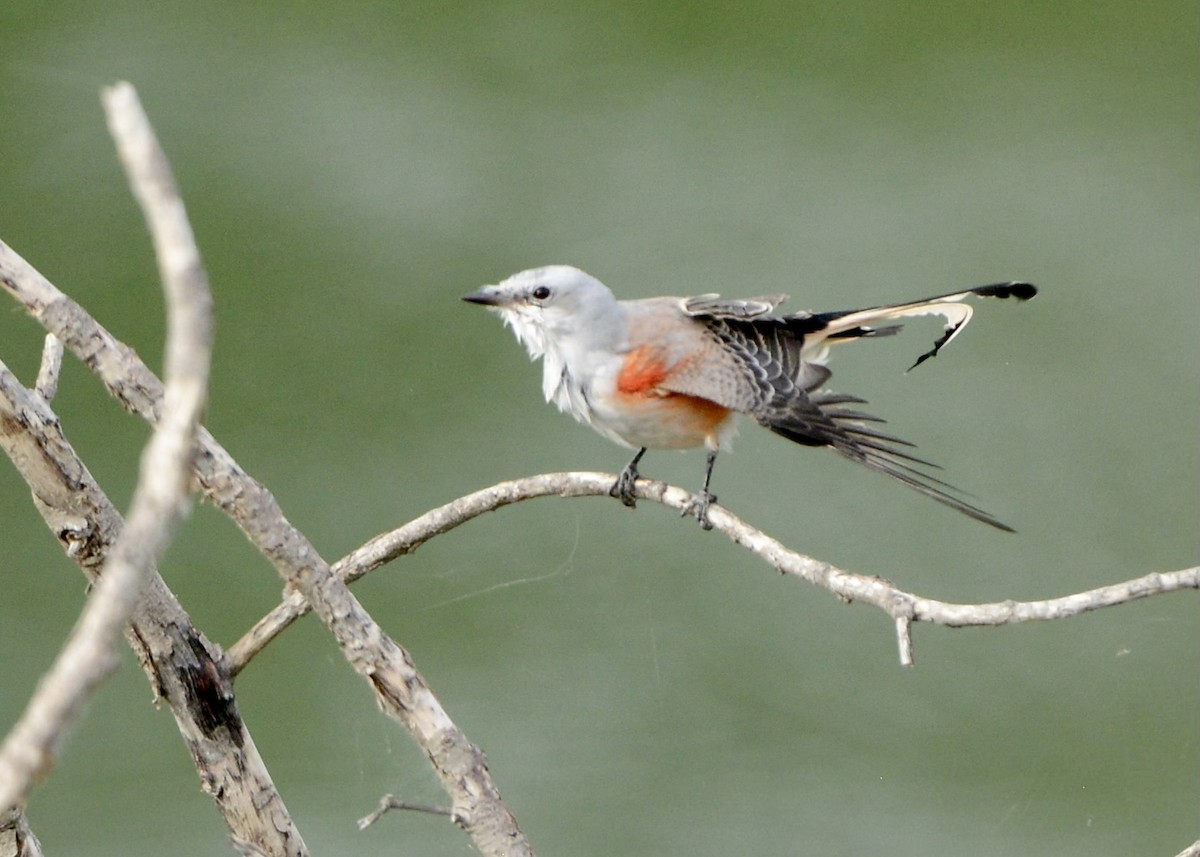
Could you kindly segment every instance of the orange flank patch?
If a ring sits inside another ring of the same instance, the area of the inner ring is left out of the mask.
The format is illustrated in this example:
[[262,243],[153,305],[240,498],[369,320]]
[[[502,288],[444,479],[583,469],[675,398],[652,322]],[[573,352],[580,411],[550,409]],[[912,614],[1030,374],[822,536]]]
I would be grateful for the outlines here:
[[617,380],[617,392],[623,398],[657,402],[661,413],[675,413],[675,419],[682,420],[679,430],[697,433],[704,436],[715,436],[719,426],[730,416],[731,410],[705,398],[679,393],[664,389],[660,386],[670,375],[673,368],[662,361],[660,353],[650,346],[641,346],[628,354]]
[[617,379],[617,391],[625,395],[663,395],[655,389],[669,374],[669,368],[649,346],[642,346],[632,351],[627,357]]

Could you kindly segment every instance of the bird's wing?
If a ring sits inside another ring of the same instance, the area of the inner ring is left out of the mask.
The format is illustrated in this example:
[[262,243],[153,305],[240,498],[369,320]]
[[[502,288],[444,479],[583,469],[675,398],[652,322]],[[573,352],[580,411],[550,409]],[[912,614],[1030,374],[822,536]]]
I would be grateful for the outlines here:
[[[796,389],[797,379],[805,374],[800,351],[802,339],[794,336],[780,318],[758,318],[749,320],[728,313],[720,315],[708,314],[678,318],[672,329],[687,332],[678,334],[684,345],[675,350],[672,372],[661,384],[662,390],[707,399],[727,408],[744,413],[755,413],[780,393],[790,394]],[[828,376],[828,370],[812,364],[819,377],[811,378],[816,384]]]

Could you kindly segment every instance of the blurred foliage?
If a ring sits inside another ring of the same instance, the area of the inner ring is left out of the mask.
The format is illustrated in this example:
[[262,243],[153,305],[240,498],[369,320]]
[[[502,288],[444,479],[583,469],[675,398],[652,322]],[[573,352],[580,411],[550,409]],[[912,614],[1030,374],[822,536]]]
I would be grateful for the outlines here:
[[[8,0],[0,9],[0,236],[157,366],[163,327],[152,251],[104,130],[97,90],[117,77],[134,81],[176,168],[216,292],[219,330],[209,427],[330,559],[431,507],[502,478],[555,469],[619,469],[627,455],[541,403],[538,374],[506,331],[458,295],[535,263],[574,262],[625,295],[792,292],[791,308],[844,309],[1018,277],[1044,287],[1029,306],[985,305],[971,330],[938,360],[903,375],[929,330],[838,354],[834,387],[861,395],[1020,535],[999,535],[865,471],[748,428],[717,469],[713,488],[730,508],[802,551],[946,600],[1037,599],[1197,562],[1197,20],[1193,6],[1176,3],[820,3],[155,3]],[[538,500],[470,523],[357,586],[368,608],[413,654],[459,724],[486,749],[499,786],[541,854],[1173,854],[1195,837],[1200,684],[1195,596],[1175,595],[1051,625],[976,632],[917,628],[917,669],[899,670],[888,620],[773,575],[747,554],[650,504],[632,513],[613,502]],[[313,852],[464,854],[463,837],[443,820],[396,814],[362,835],[353,826],[383,791],[437,803],[437,786],[411,741],[382,717],[318,624],[307,619],[278,640],[237,682],[244,716]],[[103,691],[28,813],[49,854],[222,854],[224,830],[132,659]],[[84,593],[10,468],[1,477],[0,724],[11,723],[76,615]],[[205,632],[227,645],[275,602],[281,584],[226,520],[198,509],[161,570]],[[70,360],[56,407],[72,440],[117,503],[126,504],[146,432]],[[18,309],[0,315],[1,359],[32,380],[41,333]],[[695,487],[704,456],[649,454],[644,473]]]

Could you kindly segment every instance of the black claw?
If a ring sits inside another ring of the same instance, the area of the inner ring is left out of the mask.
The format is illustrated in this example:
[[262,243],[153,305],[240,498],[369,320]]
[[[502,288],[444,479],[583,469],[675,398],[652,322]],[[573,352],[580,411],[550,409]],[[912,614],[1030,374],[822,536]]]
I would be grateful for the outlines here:
[[636,466],[646,451],[644,447],[634,457],[621,472],[617,480],[609,491],[609,495],[620,500],[626,506],[630,508],[636,508],[635,482],[640,476]]
[[636,508],[636,498],[634,490],[635,483],[639,476],[638,470],[626,467],[621,473],[609,492],[610,496],[619,499],[626,507]]

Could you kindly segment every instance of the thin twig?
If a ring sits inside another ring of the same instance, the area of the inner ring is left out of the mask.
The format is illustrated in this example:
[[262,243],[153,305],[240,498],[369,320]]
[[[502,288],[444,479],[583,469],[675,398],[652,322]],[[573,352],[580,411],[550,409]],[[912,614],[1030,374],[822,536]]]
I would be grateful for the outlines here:
[[47,333],[45,337],[41,362],[34,389],[40,394],[47,404],[52,402],[57,392],[61,369],[64,350],[62,341],[52,333]]
[[112,131],[149,224],[160,263],[167,306],[166,386],[162,418],[145,452],[128,522],[110,553],[99,582],[93,590],[77,626],[0,749],[0,807],[10,807],[23,799],[35,780],[49,771],[59,745],[81,714],[84,704],[116,665],[114,644],[137,604],[140,584],[186,511],[192,446],[205,398],[211,349],[211,301],[205,276],[167,165],[130,85],[121,84],[105,92],[105,104]]
[[357,821],[359,830],[364,830],[377,822],[389,811],[395,809],[438,815],[453,818],[455,814],[451,808],[410,802],[399,799],[391,794],[386,794],[379,801],[375,810]]

